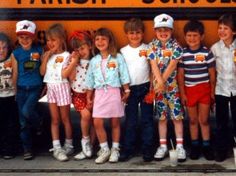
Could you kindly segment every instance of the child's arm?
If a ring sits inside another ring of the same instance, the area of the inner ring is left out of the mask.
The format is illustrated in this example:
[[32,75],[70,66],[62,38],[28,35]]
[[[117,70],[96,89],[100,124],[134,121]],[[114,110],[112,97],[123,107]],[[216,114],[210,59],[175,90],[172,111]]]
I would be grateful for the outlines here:
[[184,78],[184,68],[178,67],[178,70],[177,79],[180,92],[181,101],[183,105],[186,105],[187,99],[185,92],[184,85],[185,85],[184,81],[185,83]]
[[209,74],[209,78],[211,87],[211,98],[213,104],[215,100],[215,92],[216,78],[216,72],[215,67],[210,67],[208,70]]
[[13,81],[13,85],[16,93],[17,87],[17,83],[18,69],[18,64],[13,54],[11,54],[12,67],[13,71],[12,79]]
[[93,104],[93,96],[94,90],[93,89],[89,90],[89,88],[86,92],[87,97],[86,95],[87,103],[86,108],[90,110],[91,108],[92,110]]
[[178,60],[171,60],[169,64],[164,72],[162,76],[164,82],[168,81],[167,80],[173,72],[175,70],[176,70],[178,62]]
[[158,86],[157,90],[154,91],[158,92],[163,92],[165,89],[165,87],[163,79],[161,75],[161,73],[158,67],[157,66],[156,61],[154,60],[150,60],[151,68],[153,75],[154,75],[153,79],[157,81],[158,85]]
[[42,56],[40,69],[40,73],[43,77],[44,74],[45,76],[46,70],[48,59],[52,56],[52,52],[50,51],[46,51]]
[[70,57],[70,62],[68,66],[62,70],[62,78],[68,78],[72,72],[74,69],[75,71],[76,66],[78,62],[79,57],[77,53],[76,55],[76,52],[73,52]]
[[122,85],[123,88],[124,89],[121,100],[122,100],[122,102],[126,103],[130,94],[129,84],[126,84]]

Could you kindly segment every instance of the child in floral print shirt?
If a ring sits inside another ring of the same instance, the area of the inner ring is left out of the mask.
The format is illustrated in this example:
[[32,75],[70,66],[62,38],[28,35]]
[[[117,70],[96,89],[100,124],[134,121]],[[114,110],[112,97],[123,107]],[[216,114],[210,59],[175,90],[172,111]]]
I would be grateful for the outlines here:
[[167,119],[168,113],[173,121],[175,130],[176,140],[177,145],[176,148],[178,155],[178,161],[182,162],[186,160],[186,153],[183,147],[183,123],[182,121],[183,117],[181,104],[180,100],[179,91],[177,84],[177,65],[178,61],[181,57],[182,53],[182,48],[178,44],[176,40],[172,38],[173,28],[173,23],[174,21],[172,17],[166,14],[162,14],[154,17],[154,26],[156,37],[149,45],[147,55],[150,60],[152,72],[154,77],[154,89],[156,93],[155,101],[156,109],[159,119],[159,125],[160,147],[158,147],[154,158],[159,161],[164,159],[168,155],[167,142]]

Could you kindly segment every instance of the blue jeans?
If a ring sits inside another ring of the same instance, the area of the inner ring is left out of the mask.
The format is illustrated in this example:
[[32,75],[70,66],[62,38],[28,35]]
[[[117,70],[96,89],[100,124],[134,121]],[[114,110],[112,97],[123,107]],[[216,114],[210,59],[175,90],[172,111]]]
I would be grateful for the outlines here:
[[138,116],[139,114],[139,106],[140,104],[141,116],[140,120],[141,128],[142,150],[144,152],[152,150],[152,148],[154,140],[154,131],[153,110],[153,104],[148,104],[143,101],[145,96],[149,91],[150,83],[146,83],[139,85],[130,87],[131,91],[130,96],[128,100],[127,105],[125,109],[126,114],[125,125],[125,129],[124,144],[123,143],[124,150],[128,153],[132,153],[135,149],[135,147],[137,136]]
[[31,129],[33,128],[37,128],[41,122],[41,118],[40,117],[36,111],[36,107],[41,91],[41,86],[19,86],[18,85],[17,90],[16,100],[18,104],[19,117],[20,123],[20,135],[22,142],[24,151],[28,151],[32,150],[32,138]]

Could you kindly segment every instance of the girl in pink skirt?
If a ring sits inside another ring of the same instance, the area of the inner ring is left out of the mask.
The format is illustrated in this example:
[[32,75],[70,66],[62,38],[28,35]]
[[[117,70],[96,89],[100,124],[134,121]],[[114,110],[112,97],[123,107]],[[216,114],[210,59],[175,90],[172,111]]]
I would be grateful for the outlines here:
[[[120,119],[124,114],[124,104],[129,96],[130,91],[129,86],[130,81],[127,66],[121,54],[117,53],[117,50],[114,37],[111,31],[105,28],[101,28],[96,31],[94,38],[94,51],[95,55],[90,62],[88,70],[86,77],[86,84],[88,89],[87,96],[87,103],[93,105],[93,111],[94,125],[101,149],[98,153],[98,157],[94,162],[98,164],[104,163],[108,160],[113,163],[118,161],[119,155],[120,124]],[[107,140],[107,135],[104,126],[104,119],[109,119],[107,118],[111,119],[112,139],[112,147],[110,151]]]

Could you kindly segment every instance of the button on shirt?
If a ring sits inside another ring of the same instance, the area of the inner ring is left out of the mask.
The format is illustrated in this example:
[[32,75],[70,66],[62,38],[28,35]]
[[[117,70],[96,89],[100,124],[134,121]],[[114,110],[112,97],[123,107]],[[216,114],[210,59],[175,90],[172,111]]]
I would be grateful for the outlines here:
[[236,67],[234,61],[234,55],[236,48],[236,38],[229,47],[226,47],[223,41],[221,40],[213,45],[211,49],[215,57],[216,61],[216,65],[217,77],[215,94],[218,95],[222,95],[228,97],[232,96],[231,95],[235,96],[236,94]]

